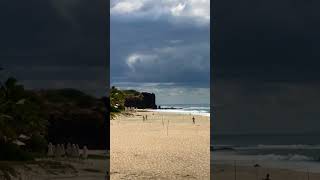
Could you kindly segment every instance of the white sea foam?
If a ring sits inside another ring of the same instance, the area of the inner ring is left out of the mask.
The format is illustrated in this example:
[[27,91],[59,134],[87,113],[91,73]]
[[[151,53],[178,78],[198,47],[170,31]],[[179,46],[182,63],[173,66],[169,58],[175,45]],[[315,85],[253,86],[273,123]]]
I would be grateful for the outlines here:
[[320,149],[320,145],[306,145],[302,144],[288,145],[265,145],[261,144],[257,146],[258,148],[265,149]]
[[287,161],[314,161],[314,158],[299,154],[289,154],[285,155],[273,154],[264,154],[250,155],[238,154],[235,152],[214,152],[214,156],[212,157],[216,160],[221,161],[235,161],[233,160],[242,161]]
[[217,148],[226,147],[232,148],[238,150],[256,150],[254,149],[261,150],[265,149],[284,150],[300,150],[298,149],[307,150],[320,150],[320,145],[306,145],[302,144],[290,145],[267,145],[261,144],[254,146],[244,146],[228,145],[226,144],[222,145],[218,144],[220,145],[212,145],[212,146]]
[[189,114],[194,115],[198,115],[203,116],[210,117],[210,113],[204,110],[195,110],[179,109],[156,109],[152,110],[148,110],[148,111],[159,112],[174,113],[186,114],[189,115]]
[[250,155],[240,154],[235,151],[213,151],[211,156],[213,164],[227,164],[234,165],[235,161],[238,166],[253,166],[254,164],[258,164],[263,167],[287,169],[291,170],[307,172],[307,171],[311,172],[320,173],[320,163],[313,158],[305,155],[299,154],[289,154],[285,155],[273,154],[262,154]]
[[163,109],[148,110],[151,111],[157,112],[176,113],[190,115],[197,115],[210,117],[210,106],[207,104],[171,104],[169,105],[161,105],[161,108]]

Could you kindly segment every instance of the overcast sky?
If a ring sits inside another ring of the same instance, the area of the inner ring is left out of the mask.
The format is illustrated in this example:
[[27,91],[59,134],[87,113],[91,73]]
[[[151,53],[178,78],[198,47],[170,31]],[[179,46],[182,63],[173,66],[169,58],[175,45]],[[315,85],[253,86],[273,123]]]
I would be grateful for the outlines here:
[[216,0],[214,6],[214,16],[215,30],[213,35],[214,41],[214,49],[213,75],[214,79],[213,86],[214,105],[217,106],[213,128],[213,133],[320,133],[320,70],[320,26],[319,22],[320,12],[320,2],[313,0],[304,1],[288,0],[271,0],[267,1],[261,0]]
[[93,0],[33,0],[29,1],[11,0],[9,1],[0,1],[0,22],[1,26],[0,31],[0,64],[5,70],[0,76],[14,76],[23,84],[28,88],[37,89],[66,88],[76,88],[97,96],[101,96],[106,94],[109,71],[107,65],[107,54],[108,50],[107,45],[108,29],[107,25],[108,19],[107,1]]
[[111,0],[111,5],[110,10],[111,16],[110,20],[111,28],[110,36],[111,40],[111,84],[122,89],[135,89],[141,91],[152,92],[156,94],[157,104],[190,104],[209,103],[210,99],[210,26],[210,0],[164,0],[160,1],[148,0]]

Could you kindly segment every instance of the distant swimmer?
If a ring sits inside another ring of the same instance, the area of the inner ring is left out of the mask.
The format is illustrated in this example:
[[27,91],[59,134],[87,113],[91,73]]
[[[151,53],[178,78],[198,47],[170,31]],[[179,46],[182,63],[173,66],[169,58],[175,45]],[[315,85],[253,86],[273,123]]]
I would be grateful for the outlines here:
[[193,115],[192,121],[193,119],[193,124],[195,124],[195,117]]

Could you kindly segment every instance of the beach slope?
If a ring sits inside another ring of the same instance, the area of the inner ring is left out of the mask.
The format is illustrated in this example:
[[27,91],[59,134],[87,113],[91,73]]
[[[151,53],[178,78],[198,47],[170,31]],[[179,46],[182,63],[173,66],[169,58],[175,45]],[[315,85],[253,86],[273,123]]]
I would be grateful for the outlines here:
[[[111,148],[110,155],[111,167],[110,171],[111,175],[111,179],[204,179],[210,179],[210,124],[209,117],[201,116],[195,116],[195,124],[193,124],[191,115],[172,113],[139,111],[127,116],[122,115],[118,116],[115,120],[111,120]],[[147,120],[143,120],[143,116],[147,116]]]

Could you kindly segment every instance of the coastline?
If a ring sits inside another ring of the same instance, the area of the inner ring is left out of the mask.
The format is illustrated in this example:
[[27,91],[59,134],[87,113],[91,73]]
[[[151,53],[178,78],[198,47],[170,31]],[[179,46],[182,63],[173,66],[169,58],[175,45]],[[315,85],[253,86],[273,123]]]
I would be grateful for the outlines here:
[[238,153],[231,149],[221,150],[211,151],[211,176],[215,179],[221,180],[228,179],[234,179],[236,174],[238,180],[251,180],[262,179],[266,177],[266,173],[270,175],[271,179],[299,179],[304,180],[311,179],[320,179],[320,171],[319,162],[312,161],[308,161],[298,160],[302,157],[293,157],[296,159],[282,159],[281,156],[272,154],[268,155],[245,155],[238,152]]
[[[209,118],[204,116],[194,115],[195,119],[195,125],[192,121],[192,116],[179,113],[151,111],[149,110],[138,110],[130,116],[121,115],[110,121],[111,139],[110,164],[110,169],[111,179],[148,179],[152,178],[157,179],[210,179],[210,123]],[[143,121],[142,116],[147,116],[147,120]]]
[[159,109],[145,109],[145,111],[154,112],[169,113],[173,113],[187,115],[194,115],[210,117],[210,105],[206,104],[186,104],[188,105],[180,104],[173,104],[171,105],[161,105],[161,108]]
[[286,179],[295,180],[293,179],[307,180],[311,179],[310,180],[314,179],[315,180],[320,179],[320,173],[305,172],[279,168],[271,168],[260,166],[262,167],[255,167],[255,164],[250,165],[252,166],[246,165],[238,165],[236,166],[228,164],[212,164],[211,167],[211,177],[214,179],[220,180],[235,179],[235,175],[237,180],[255,180],[260,179],[258,180],[265,178],[267,174],[269,174],[271,179],[280,179],[278,180]]
[[210,113],[197,111],[187,111],[179,109],[147,109],[144,111],[152,112],[167,113],[171,113],[184,115],[188,115],[192,114],[190,115],[203,116],[210,117]]

